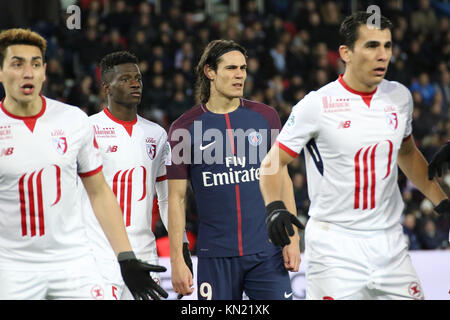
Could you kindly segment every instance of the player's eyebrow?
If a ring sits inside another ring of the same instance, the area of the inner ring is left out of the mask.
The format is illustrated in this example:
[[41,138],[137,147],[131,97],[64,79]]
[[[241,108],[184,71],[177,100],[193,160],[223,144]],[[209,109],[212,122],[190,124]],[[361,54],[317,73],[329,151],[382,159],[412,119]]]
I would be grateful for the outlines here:
[[[27,60],[23,57],[17,56],[13,56],[12,55],[11,60],[17,59],[16,60],[22,61],[26,61]],[[33,56],[31,60],[33,61],[41,59],[42,61],[42,57],[40,56]]]
[[240,66],[232,64],[228,65],[226,65],[225,68],[231,68],[229,69],[234,68],[232,69],[239,68],[247,68],[247,64],[244,64]]

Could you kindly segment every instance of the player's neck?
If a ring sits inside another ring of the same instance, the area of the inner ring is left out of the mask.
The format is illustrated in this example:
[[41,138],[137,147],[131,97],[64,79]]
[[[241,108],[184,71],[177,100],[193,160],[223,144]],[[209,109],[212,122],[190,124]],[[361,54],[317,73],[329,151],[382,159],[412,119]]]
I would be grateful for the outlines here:
[[41,112],[43,105],[42,99],[40,95],[36,96],[33,100],[24,102],[25,101],[20,101],[12,97],[7,95],[3,102],[3,107],[10,113],[16,116],[21,117],[29,117],[37,115]]
[[207,103],[206,104],[207,109],[213,113],[224,114],[232,112],[238,108],[240,104],[240,99],[239,97],[231,99],[223,96],[211,96]]
[[137,115],[137,106],[124,106],[110,101],[108,108],[110,112],[113,116],[119,120],[124,121],[132,121],[136,119]]
[[355,91],[362,93],[370,93],[374,91],[377,87],[377,85],[370,86],[364,83],[359,80],[350,72],[345,72],[343,76],[342,77],[343,80],[347,86]]

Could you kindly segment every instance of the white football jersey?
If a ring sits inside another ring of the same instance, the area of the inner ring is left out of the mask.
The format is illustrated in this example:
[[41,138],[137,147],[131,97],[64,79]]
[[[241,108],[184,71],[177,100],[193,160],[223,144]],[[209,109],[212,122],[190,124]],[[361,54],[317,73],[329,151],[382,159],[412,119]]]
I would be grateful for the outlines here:
[[60,267],[60,263],[84,256],[89,252],[81,211],[80,198],[77,186],[77,175],[87,176],[101,171],[102,165],[100,154],[95,146],[94,133],[86,114],[78,108],[41,96],[43,104],[42,110],[38,115],[30,117],[20,117],[10,114],[1,103],[0,110],[0,269],[29,270],[49,269]]
[[360,93],[349,88],[340,76],[337,80],[319,89],[310,93],[294,106],[290,115],[277,139],[277,145],[293,156],[297,156],[304,147],[309,197],[311,201],[309,215],[320,221],[329,222],[345,228],[356,230],[382,230],[390,227],[399,222],[404,205],[397,183],[397,155],[403,141],[411,136],[412,130],[411,126],[413,105],[410,91],[398,82],[383,80],[372,93]]
[[[153,260],[157,257],[155,237],[151,230],[152,224],[152,209],[156,182],[163,182],[167,188],[165,161],[170,157],[167,140],[167,134],[162,127],[139,116],[133,121],[122,121],[114,117],[106,107],[103,111],[89,117],[90,122],[94,129],[95,135],[103,160],[103,172],[107,182],[115,194],[122,211],[125,225],[132,248],[140,260]],[[83,210],[85,214],[88,236],[96,257],[116,260],[114,253],[93,212],[85,191],[83,191]],[[158,195],[158,202],[167,201],[167,191]],[[167,216],[167,208],[161,209]],[[167,223],[167,217],[163,216],[163,221]]]

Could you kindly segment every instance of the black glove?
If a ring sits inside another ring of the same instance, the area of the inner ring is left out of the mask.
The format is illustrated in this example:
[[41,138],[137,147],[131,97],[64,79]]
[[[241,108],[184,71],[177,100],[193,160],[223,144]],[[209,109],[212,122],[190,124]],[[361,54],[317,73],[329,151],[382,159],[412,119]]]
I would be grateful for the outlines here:
[[443,217],[449,222],[450,222],[450,201],[447,199],[443,200],[434,208],[434,209],[439,215]]
[[284,247],[286,245],[290,244],[289,236],[294,236],[294,230],[292,224],[296,225],[299,229],[304,229],[304,227],[297,217],[290,213],[286,208],[282,201],[274,201],[267,205],[266,208],[267,216],[266,221],[269,238],[273,244]]
[[436,172],[439,177],[441,177],[444,170],[446,166],[450,161],[450,142],[448,142],[443,146],[439,149],[439,150],[433,157],[428,167],[428,174],[429,180],[432,180],[436,174]]
[[[190,252],[189,247],[189,243],[184,242],[183,245],[183,254],[184,260],[190,271],[193,276],[193,266]],[[182,298],[183,296],[184,295],[180,293],[177,297],[178,300]]]
[[133,296],[135,300],[149,300],[150,297],[155,300],[161,300],[157,293],[166,299],[168,297],[168,293],[157,284],[150,276],[149,272],[165,272],[166,268],[162,266],[152,265],[136,259],[136,257],[133,251],[128,251],[119,253],[118,258],[123,279]]

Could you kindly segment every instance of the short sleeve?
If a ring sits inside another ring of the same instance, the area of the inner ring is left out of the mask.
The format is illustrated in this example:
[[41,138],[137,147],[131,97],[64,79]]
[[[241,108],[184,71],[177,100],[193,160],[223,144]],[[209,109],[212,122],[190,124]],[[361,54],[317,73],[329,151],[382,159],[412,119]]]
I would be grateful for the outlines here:
[[175,122],[171,127],[169,131],[168,138],[168,149],[170,153],[166,159],[170,159],[170,165],[166,166],[168,179],[189,179],[189,165],[191,157],[191,142],[190,138],[191,136],[188,129],[182,127],[178,127]]
[[93,175],[97,173],[102,170],[102,160],[101,156],[97,142],[95,138],[93,126],[89,122],[88,118],[85,116],[83,125],[79,127],[81,127],[82,134],[81,135],[81,144],[77,158],[78,171],[79,177],[85,177]]
[[408,89],[406,89],[407,95],[408,96],[407,101],[406,111],[407,113],[407,121],[403,138],[405,139],[409,137],[412,133],[412,127],[413,107],[413,101],[411,93]]
[[315,94],[310,93],[293,107],[290,115],[277,138],[276,144],[282,149],[287,152],[292,156],[295,157],[300,153],[304,146],[308,143],[310,139],[317,136],[319,128],[319,120],[321,112],[320,108],[321,108],[320,104],[316,103],[317,99]]

